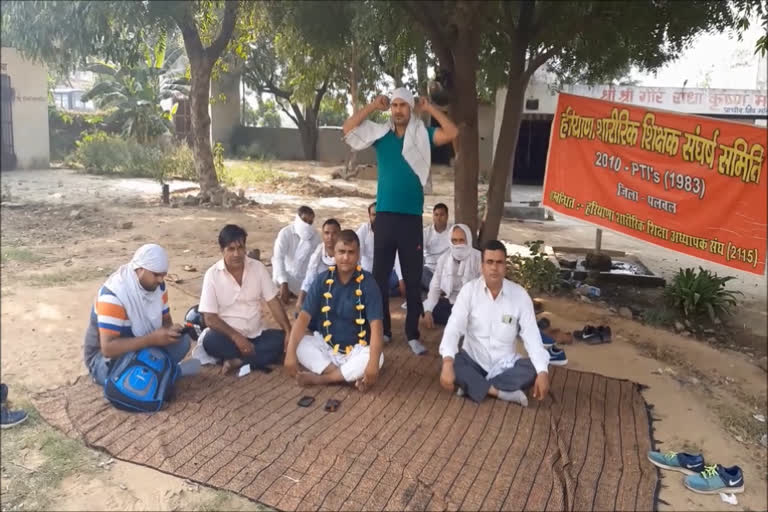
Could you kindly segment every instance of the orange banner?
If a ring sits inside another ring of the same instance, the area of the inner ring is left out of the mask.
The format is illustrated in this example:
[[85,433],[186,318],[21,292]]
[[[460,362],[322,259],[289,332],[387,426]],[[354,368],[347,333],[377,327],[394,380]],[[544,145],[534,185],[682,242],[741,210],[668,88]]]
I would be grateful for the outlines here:
[[543,205],[565,215],[676,251],[738,269],[762,275],[765,271],[768,192],[766,169],[766,129],[752,125],[650,109],[560,93],[551,132],[543,196]]

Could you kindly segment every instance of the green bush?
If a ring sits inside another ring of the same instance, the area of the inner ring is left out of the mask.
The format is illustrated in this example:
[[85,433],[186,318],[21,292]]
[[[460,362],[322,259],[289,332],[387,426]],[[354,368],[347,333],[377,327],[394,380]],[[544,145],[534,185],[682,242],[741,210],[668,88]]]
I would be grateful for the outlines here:
[[524,242],[531,252],[531,257],[525,258],[517,254],[508,256],[507,261],[506,277],[534,293],[545,292],[550,293],[556,290],[559,284],[559,272],[557,267],[542,249],[544,242],[540,240]]
[[100,131],[84,134],[80,140],[76,142],[76,149],[69,163],[82,168],[87,173],[106,175],[119,175],[129,177],[143,177],[155,179],[162,183],[173,178],[197,181],[193,152],[184,144],[171,147],[163,147],[159,145],[141,145],[134,138],[125,138]]
[[735,279],[733,276],[721,277],[714,273],[699,267],[698,273],[694,268],[680,269],[671,282],[665,287],[664,294],[667,303],[686,318],[691,319],[701,318],[707,315],[713,322],[722,316],[730,314],[731,310],[737,303],[736,295],[744,295],[740,292],[726,289],[726,282]]
[[119,133],[120,128],[112,123],[108,123],[105,119],[108,113],[100,112],[92,112],[88,113],[60,111],[54,106],[50,105],[48,111],[51,160],[65,160],[76,148],[76,142],[85,134],[100,130],[109,133]]

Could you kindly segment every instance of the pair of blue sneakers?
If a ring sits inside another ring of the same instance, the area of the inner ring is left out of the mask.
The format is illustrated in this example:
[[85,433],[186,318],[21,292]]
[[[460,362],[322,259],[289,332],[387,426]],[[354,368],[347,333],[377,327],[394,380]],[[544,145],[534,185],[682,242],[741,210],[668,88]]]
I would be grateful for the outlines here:
[[550,355],[550,365],[561,366],[567,365],[568,361],[564,350],[556,346],[555,341],[553,338],[547,335],[542,331],[540,331],[542,340]]
[[703,494],[732,493],[744,493],[744,479],[742,471],[739,466],[726,467],[719,464],[715,465],[706,465],[702,456],[685,453],[649,451],[647,456],[651,463],[663,469],[677,471],[687,475],[684,479],[684,486],[694,492]]

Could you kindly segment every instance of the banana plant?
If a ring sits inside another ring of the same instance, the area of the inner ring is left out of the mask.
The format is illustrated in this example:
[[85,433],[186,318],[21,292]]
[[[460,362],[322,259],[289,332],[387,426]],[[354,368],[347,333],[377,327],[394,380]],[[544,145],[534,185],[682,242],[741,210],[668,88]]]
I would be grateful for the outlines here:
[[[147,143],[166,133],[172,133],[174,129],[172,121],[178,107],[178,101],[187,97],[189,93],[189,80],[185,77],[184,50],[180,47],[166,48],[166,37],[161,37],[151,50],[147,49],[145,59],[132,66],[118,66],[105,63],[97,63],[90,65],[87,69],[95,73],[98,78],[94,86],[83,95],[82,102],[93,100],[99,108],[112,111],[109,120],[122,124],[123,135],[134,137],[139,143]],[[160,102],[173,98],[173,104],[170,110],[164,111]]]

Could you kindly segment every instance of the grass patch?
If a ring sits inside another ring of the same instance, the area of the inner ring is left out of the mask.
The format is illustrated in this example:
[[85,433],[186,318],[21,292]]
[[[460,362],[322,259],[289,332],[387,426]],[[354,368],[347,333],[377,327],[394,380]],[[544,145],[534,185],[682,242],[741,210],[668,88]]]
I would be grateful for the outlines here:
[[[48,273],[31,275],[27,278],[27,282],[32,286],[39,287],[54,287],[67,285],[74,282],[91,281],[99,277],[103,277],[99,273],[92,270],[82,269],[74,269],[74,270],[54,272]],[[108,274],[102,274],[105,276]]]
[[[82,473],[95,472],[101,455],[89,449],[78,441],[68,438],[45,423],[30,403],[18,402],[12,408],[22,408],[29,412],[29,419],[19,426],[3,431],[0,458],[2,462],[2,510],[46,510],[50,505],[53,492],[63,479],[75,472]],[[32,460],[28,461],[30,454]]]
[[31,251],[28,249],[21,247],[18,248],[14,247],[4,247],[0,253],[0,261],[4,264],[12,261],[28,263],[36,263],[42,261],[44,257]]
[[259,162],[237,162],[225,166],[221,178],[223,184],[227,186],[248,187],[271,183],[287,177],[286,174],[272,168],[270,164]]

